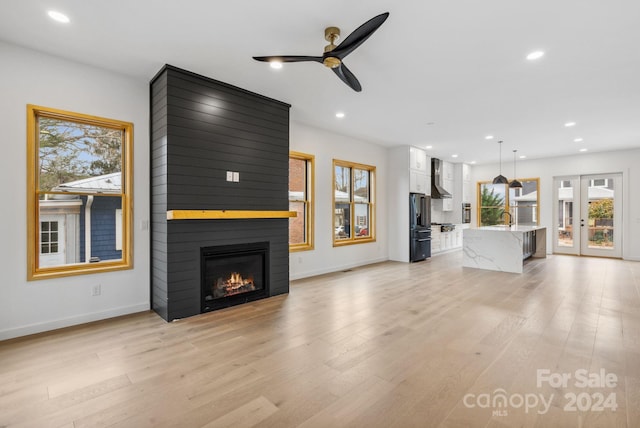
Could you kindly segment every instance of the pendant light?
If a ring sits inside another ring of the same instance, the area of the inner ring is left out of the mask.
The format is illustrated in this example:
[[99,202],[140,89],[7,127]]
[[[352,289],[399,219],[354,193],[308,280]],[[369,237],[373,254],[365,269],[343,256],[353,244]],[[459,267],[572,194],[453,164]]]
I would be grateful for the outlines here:
[[517,150],[513,150],[514,156],[514,178],[509,185],[509,188],[521,188],[523,187],[521,182],[516,179],[516,156]]
[[500,146],[500,174],[493,179],[492,183],[495,184],[508,184],[508,179],[504,176],[501,173],[501,146],[503,142],[504,141],[497,141]]

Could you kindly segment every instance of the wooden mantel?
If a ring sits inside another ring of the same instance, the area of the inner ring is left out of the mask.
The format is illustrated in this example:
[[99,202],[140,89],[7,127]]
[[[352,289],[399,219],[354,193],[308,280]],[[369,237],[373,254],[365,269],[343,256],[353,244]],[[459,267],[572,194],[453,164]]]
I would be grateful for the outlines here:
[[246,210],[169,210],[167,213],[167,220],[198,220],[221,219],[264,219],[297,217],[297,211],[268,211]]

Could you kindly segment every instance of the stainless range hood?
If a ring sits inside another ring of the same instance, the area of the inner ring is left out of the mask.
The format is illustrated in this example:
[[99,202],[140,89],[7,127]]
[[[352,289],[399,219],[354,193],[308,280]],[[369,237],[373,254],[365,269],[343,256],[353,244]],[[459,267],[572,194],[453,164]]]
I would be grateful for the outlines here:
[[443,188],[442,183],[442,160],[433,157],[431,161],[432,165],[431,195],[432,199],[441,199],[450,198],[453,196],[447,190]]

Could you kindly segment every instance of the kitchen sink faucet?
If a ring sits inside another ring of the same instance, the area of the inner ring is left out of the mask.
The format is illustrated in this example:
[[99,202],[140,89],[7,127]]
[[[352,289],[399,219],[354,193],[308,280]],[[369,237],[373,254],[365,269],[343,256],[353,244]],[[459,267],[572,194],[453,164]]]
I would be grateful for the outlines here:
[[512,217],[511,213],[507,211],[503,211],[501,215],[501,217],[505,217],[503,216],[508,215],[509,219],[509,221],[508,225],[511,226],[513,225]]

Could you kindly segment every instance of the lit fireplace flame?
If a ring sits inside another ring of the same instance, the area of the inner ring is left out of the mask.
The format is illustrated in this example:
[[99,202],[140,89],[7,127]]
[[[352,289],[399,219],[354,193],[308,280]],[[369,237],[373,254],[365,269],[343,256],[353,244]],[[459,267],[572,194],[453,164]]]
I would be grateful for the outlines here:
[[246,292],[255,290],[254,280],[252,276],[245,278],[238,272],[232,272],[227,279],[219,278],[217,280],[214,289],[214,298],[222,297]]

